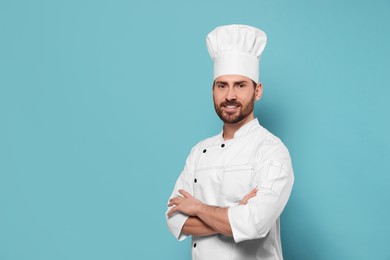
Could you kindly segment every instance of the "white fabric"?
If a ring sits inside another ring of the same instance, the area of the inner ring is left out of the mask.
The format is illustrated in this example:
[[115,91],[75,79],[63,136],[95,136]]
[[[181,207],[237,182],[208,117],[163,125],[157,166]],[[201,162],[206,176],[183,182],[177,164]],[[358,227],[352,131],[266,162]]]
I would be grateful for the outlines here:
[[259,64],[260,56],[265,47],[267,39],[266,35],[262,30],[246,25],[227,25],[218,27],[208,34],[206,40],[206,44],[210,55],[214,63],[214,79],[223,75],[242,75],[254,80],[257,84],[259,81]]
[[[228,214],[229,220],[233,233],[233,238],[219,234],[205,237],[192,237],[192,244],[196,243],[196,247],[192,247],[192,259],[203,260],[238,260],[269,259],[278,260],[283,259],[281,246],[279,217],[283,210],[290,195],[294,179],[290,157],[288,151],[282,142],[259,124],[256,118],[236,131],[234,138],[225,142],[221,134],[202,141],[195,146],[187,159],[185,167],[178,179],[170,198],[179,195],[178,190],[184,189],[203,202],[209,205],[229,207]],[[186,237],[181,231],[187,216],[180,213],[166,219],[170,230],[177,239],[182,240]],[[255,187],[259,188],[257,196],[249,200],[247,205],[238,205],[240,200]]]

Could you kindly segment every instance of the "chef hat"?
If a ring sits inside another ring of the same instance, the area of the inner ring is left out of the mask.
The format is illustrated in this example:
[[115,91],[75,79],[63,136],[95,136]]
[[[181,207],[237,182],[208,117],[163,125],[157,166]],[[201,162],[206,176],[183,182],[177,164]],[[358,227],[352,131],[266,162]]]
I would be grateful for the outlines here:
[[260,56],[265,47],[267,38],[265,33],[261,30],[247,25],[225,25],[216,28],[207,35],[206,41],[208,50],[211,57],[214,62],[214,79],[220,76],[233,74],[246,76],[247,77],[258,83],[259,79],[259,64]]

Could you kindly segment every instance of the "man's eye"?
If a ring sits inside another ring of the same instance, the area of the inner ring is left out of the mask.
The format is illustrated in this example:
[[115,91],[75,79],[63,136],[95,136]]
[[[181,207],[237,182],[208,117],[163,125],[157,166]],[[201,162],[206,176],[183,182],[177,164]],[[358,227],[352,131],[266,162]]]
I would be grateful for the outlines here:
[[221,84],[218,84],[218,88],[225,88],[225,85]]
[[243,88],[246,87],[246,84],[239,84],[239,88]]

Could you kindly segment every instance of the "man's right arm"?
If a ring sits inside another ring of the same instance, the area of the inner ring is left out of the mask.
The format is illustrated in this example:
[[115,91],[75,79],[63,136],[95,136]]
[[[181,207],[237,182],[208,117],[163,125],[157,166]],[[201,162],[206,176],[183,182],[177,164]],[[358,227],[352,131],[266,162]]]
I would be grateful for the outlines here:
[[189,217],[186,221],[182,229],[182,233],[188,236],[190,235],[197,236],[206,236],[213,235],[219,233],[207,225],[201,220],[197,217]]

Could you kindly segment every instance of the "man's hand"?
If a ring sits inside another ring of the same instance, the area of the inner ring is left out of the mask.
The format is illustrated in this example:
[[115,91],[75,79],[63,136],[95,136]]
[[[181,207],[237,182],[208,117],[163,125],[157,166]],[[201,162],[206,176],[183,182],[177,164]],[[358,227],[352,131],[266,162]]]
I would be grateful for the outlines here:
[[243,197],[239,203],[239,205],[245,205],[247,204],[248,200],[256,196],[258,189],[257,187],[256,187]]
[[[205,204],[196,199],[190,194],[184,190],[182,189],[178,192],[183,196],[180,196],[170,199],[168,206],[168,207],[173,206],[175,206],[167,213],[168,217],[170,217],[176,212],[181,212],[189,216],[196,216],[201,206]],[[254,188],[254,189],[244,196],[239,203],[239,205],[246,205],[249,200],[250,199],[256,196],[258,189],[259,188]]]
[[203,204],[203,203],[196,199],[190,194],[184,190],[180,188],[179,192],[182,196],[172,198],[169,201],[168,207],[173,206],[167,214],[169,218],[170,217],[176,212],[180,212],[186,214],[184,215],[192,216],[196,216],[199,210],[199,209]]

